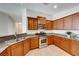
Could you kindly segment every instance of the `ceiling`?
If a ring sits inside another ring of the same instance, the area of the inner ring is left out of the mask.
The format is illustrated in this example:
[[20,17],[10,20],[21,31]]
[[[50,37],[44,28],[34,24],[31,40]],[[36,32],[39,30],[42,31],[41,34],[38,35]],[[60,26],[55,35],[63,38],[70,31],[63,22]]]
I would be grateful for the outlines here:
[[[79,6],[79,3],[0,3],[0,11],[2,11],[8,13],[10,15],[12,15],[12,17],[17,19],[21,19],[22,14],[22,10],[26,8],[32,10],[44,13],[51,15],[54,15],[66,10],[69,10],[78,6]],[[57,8],[53,8],[54,5],[57,5],[59,7]]]
[[[47,13],[48,14],[55,14],[69,9],[73,8],[77,6],[79,6],[79,3],[26,3],[28,4],[23,4],[23,8],[24,7],[34,10]],[[57,5],[58,7],[59,8],[54,8],[54,5]]]
[[[0,10],[1,8],[9,11],[12,11],[12,13],[16,13],[16,11],[20,11],[24,8],[26,8],[37,11],[49,14],[55,14],[69,9],[73,8],[77,6],[79,6],[79,3],[0,3]],[[57,5],[59,7],[57,8],[53,8],[54,5]]]

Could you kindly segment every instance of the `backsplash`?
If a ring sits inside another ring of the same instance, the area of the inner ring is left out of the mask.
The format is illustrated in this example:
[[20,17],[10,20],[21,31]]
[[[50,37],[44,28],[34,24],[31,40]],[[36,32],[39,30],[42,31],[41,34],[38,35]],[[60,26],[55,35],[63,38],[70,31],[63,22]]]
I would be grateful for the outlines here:
[[55,33],[62,34],[66,34],[66,32],[72,32],[76,34],[79,34],[79,30],[29,30],[28,29],[27,34],[31,34],[40,33],[38,32],[43,31],[47,33]]
[[65,34],[67,33],[65,32],[71,32],[77,34],[79,34],[79,30],[53,30],[53,33]]
[[[7,35],[9,36],[4,36],[0,37],[0,43],[8,40],[16,39],[15,35]],[[16,34],[17,38],[27,37],[25,36],[28,34],[24,33],[21,33],[23,34]]]

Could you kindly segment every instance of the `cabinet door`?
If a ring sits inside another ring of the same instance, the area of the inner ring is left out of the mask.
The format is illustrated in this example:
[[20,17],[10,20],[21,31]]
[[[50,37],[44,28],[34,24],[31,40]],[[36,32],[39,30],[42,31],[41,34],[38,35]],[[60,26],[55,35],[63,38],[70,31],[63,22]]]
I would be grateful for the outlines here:
[[55,36],[54,37],[54,44],[59,47],[61,46],[61,41],[59,37]]
[[19,42],[11,46],[11,50],[12,56],[23,56],[24,55],[23,50],[23,42]]
[[63,30],[64,29],[64,25],[63,18],[62,19],[58,19],[56,22],[56,26],[57,28],[55,29],[59,30]]
[[72,28],[72,16],[68,16],[64,18],[64,29],[67,30],[71,30]]
[[52,30],[52,21],[47,20],[45,25],[45,29],[48,30]]
[[0,52],[0,56],[11,56],[11,51],[9,46],[7,49],[5,49],[1,54]]
[[77,13],[71,16],[73,16],[73,30],[79,30],[79,13]]
[[72,40],[71,45],[71,51],[72,55],[79,56],[79,41]]
[[24,45],[24,55],[26,55],[26,54],[30,49],[30,38],[27,39],[23,41]]
[[56,25],[57,20],[53,21],[53,29],[56,30],[57,28],[57,23]]
[[0,55],[1,56],[7,56],[7,50],[4,50]]
[[46,17],[38,16],[37,15],[38,23],[39,24],[45,24],[46,22]]
[[61,48],[66,51],[70,53],[71,53],[70,48],[71,50],[71,44],[70,46],[71,43],[69,39],[61,38]]
[[38,22],[37,18],[28,17],[28,30],[37,30],[38,28]]
[[48,36],[48,45],[53,44],[53,35],[49,35],[51,36]]
[[39,41],[38,37],[34,37],[32,38],[31,39],[31,49],[34,49],[39,47]]

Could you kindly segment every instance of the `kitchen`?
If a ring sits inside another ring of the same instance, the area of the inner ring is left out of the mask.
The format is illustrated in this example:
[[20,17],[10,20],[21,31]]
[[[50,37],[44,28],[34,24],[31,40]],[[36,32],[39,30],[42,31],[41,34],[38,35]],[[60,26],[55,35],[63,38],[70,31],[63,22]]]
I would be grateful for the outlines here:
[[[33,56],[31,55],[36,56],[43,56],[41,55],[46,56],[79,56],[79,33],[78,29],[79,31],[79,25],[78,27],[79,21],[79,4],[77,3],[63,3],[65,4],[61,3],[35,3],[37,4],[30,3],[26,3],[22,4],[18,3],[12,3],[8,4],[4,3],[2,4],[0,4],[0,11],[1,9],[0,14],[0,28],[1,26],[0,35],[0,56]],[[5,20],[6,18],[6,22]]]

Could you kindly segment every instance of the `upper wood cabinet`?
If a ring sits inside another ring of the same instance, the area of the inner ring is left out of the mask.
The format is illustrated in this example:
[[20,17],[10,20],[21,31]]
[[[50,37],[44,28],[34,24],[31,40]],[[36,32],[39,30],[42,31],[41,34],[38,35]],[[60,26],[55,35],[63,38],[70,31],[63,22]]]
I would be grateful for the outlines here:
[[64,18],[64,29],[67,30],[71,30],[72,28],[72,15],[70,16],[68,16]]
[[72,21],[73,25],[73,30],[79,30],[79,13],[75,13],[77,14],[72,15],[73,19],[73,23]]
[[54,20],[53,23],[53,30],[57,30],[57,23],[56,25],[57,20]]
[[38,23],[39,24],[45,24],[46,22],[46,17],[38,16],[37,15]]
[[46,20],[45,27],[46,30],[52,30],[53,28],[52,23],[53,25],[52,21]]
[[56,22],[57,30],[63,30],[64,28],[64,22],[62,21],[64,21],[62,17],[60,20],[59,18]]
[[56,30],[63,30],[64,28],[64,21],[62,17],[61,19],[60,19],[53,21],[53,29]]
[[28,18],[28,30],[37,30],[38,28],[38,22],[37,18],[29,17]]
[[39,47],[39,38],[38,37],[34,37],[32,38],[31,39],[31,44],[30,42],[31,46],[31,47],[29,48],[34,49]]
[[79,30],[79,25],[78,27],[79,23],[79,13],[75,13],[75,14],[67,16],[63,18],[53,21],[53,29],[56,30]]

